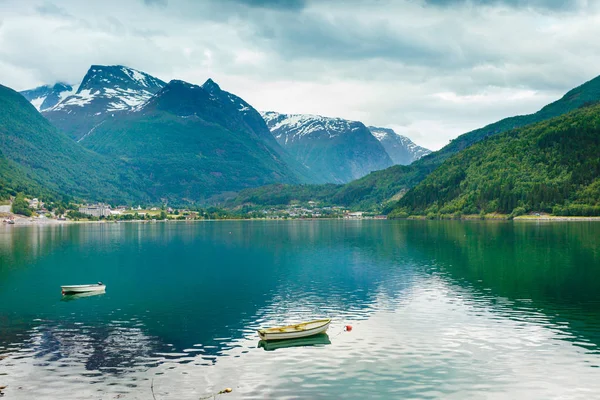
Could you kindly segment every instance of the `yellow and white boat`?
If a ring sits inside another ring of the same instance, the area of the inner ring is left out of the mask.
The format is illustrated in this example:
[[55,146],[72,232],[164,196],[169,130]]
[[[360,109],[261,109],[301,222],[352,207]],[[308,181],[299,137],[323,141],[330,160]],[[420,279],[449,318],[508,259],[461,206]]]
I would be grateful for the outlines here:
[[279,327],[267,328],[258,330],[259,337],[263,340],[275,340],[294,339],[311,336],[326,332],[332,319],[325,319],[317,320],[291,325]]

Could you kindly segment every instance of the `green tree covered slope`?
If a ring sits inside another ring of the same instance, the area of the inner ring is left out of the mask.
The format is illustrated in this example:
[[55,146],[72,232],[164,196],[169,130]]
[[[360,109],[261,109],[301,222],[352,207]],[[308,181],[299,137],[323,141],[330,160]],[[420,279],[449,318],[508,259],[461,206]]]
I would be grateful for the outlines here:
[[82,144],[96,152],[125,162],[150,182],[147,188],[154,198],[167,199],[173,203],[197,202],[208,201],[210,197],[224,193],[278,182],[285,183],[298,183],[302,180],[283,160],[279,154],[265,143],[247,123],[236,104],[221,101],[208,91],[199,86],[175,80],[168,84],[139,110],[118,118],[108,119],[82,140]]
[[21,191],[31,194],[51,196],[64,195],[74,196],[83,199],[117,202],[146,198],[145,193],[139,188],[145,185],[133,174],[117,162],[113,162],[84,148],[56,129],[20,94],[0,84],[0,193],[5,197]]
[[403,196],[391,215],[398,216],[409,214],[439,214],[493,212],[518,214],[531,211],[542,211],[565,215],[600,215],[600,104],[585,107],[562,116],[497,135],[475,144],[448,159],[422,182]]

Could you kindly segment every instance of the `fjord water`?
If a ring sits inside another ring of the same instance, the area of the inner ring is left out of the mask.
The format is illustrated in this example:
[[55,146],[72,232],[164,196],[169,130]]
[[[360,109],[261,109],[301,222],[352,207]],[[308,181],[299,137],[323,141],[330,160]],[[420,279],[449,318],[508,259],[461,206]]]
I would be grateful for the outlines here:
[[[140,224],[134,223],[15,227],[0,227],[0,356],[0,385],[7,385],[5,399],[152,399],[151,385],[157,399],[198,399],[230,386],[234,391],[223,398],[591,398],[600,396],[600,223],[547,223],[432,221],[362,221],[256,221]],[[294,346],[260,346],[256,328],[322,317],[334,318],[328,336]],[[106,294],[65,300],[60,293],[60,284],[91,283],[102,280],[107,286]],[[352,332],[342,332],[345,324],[353,325]]]

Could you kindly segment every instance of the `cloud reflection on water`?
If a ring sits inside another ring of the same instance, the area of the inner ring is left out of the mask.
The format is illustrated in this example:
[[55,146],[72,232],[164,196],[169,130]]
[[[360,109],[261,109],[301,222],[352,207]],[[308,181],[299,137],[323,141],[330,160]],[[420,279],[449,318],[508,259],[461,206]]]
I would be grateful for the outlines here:
[[[549,282],[532,279],[536,270],[525,271],[532,299],[521,298],[526,288],[514,288],[501,279],[515,279],[501,263],[489,263],[495,252],[482,252],[481,241],[517,228],[456,223],[445,225],[336,221],[313,223],[268,224],[232,223],[170,227],[134,226],[90,232],[85,226],[67,236],[79,234],[78,249],[83,253],[108,248],[101,266],[118,254],[127,263],[139,256],[142,264],[158,256],[150,247],[157,246],[160,252],[192,248],[206,257],[219,256],[220,270],[202,271],[203,276],[230,275],[241,268],[243,279],[228,287],[206,284],[192,271],[185,277],[193,283],[180,294],[152,296],[133,289],[125,295],[118,284],[108,287],[106,295],[68,303],[57,301],[44,306],[33,298],[13,306],[25,315],[43,314],[29,329],[1,338],[11,356],[0,363],[10,382],[12,398],[51,399],[68,387],[75,398],[111,398],[118,394],[146,400],[152,378],[158,398],[193,398],[233,386],[234,392],[227,398],[304,397],[451,397],[582,397],[600,389],[596,377],[600,360],[597,344],[600,328],[592,323],[596,314],[592,303],[562,303],[538,290]],[[268,353],[257,347],[256,327],[312,318],[316,314],[335,318],[329,332],[331,345],[287,348]],[[513,253],[496,245],[513,263],[522,256],[519,241],[510,241]],[[31,270],[0,270],[14,285]],[[49,244],[47,254],[38,254],[32,269],[42,270],[54,247]],[[580,239],[582,250],[571,244],[561,251],[586,253],[591,241]],[[260,260],[261,269],[239,262],[251,256]],[[212,303],[204,304],[190,294],[199,289]],[[548,242],[555,233],[562,242],[563,232],[539,233]],[[170,269],[161,278],[181,284]],[[352,332],[340,333],[349,320],[355,328]],[[244,294],[237,298],[235,293],[245,278]],[[478,241],[461,239],[477,232]],[[15,300],[0,288],[0,298]],[[209,269],[209,262],[189,266]],[[118,242],[133,241],[126,249]],[[574,280],[567,271],[560,276]]]

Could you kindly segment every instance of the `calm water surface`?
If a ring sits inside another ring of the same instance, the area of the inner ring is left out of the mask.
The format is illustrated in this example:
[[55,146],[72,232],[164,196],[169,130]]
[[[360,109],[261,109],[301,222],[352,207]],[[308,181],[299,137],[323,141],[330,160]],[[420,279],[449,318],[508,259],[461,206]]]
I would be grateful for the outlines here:
[[[4,399],[152,399],[151,383],[157,399],[198,399],[230,386],[234,391],[222,398],[452,398],[469,399],[540,398],[600,398],[600,223],[516,223],[413,221],[299,221],[281,222],[245,221],[239,222],[164,223],[146,224],[131,223],[36,227],[0,227],[0,357],[0,385],[8,385]],[[261,346],[254,329],[319,317],[334,318],[328,335],[306,342]],[[65,299],[60,295],[60,284],[92,283],[100,280],[108,284],[105,295]],[[345,323],[354,326],[352,332],[342,332]]]

